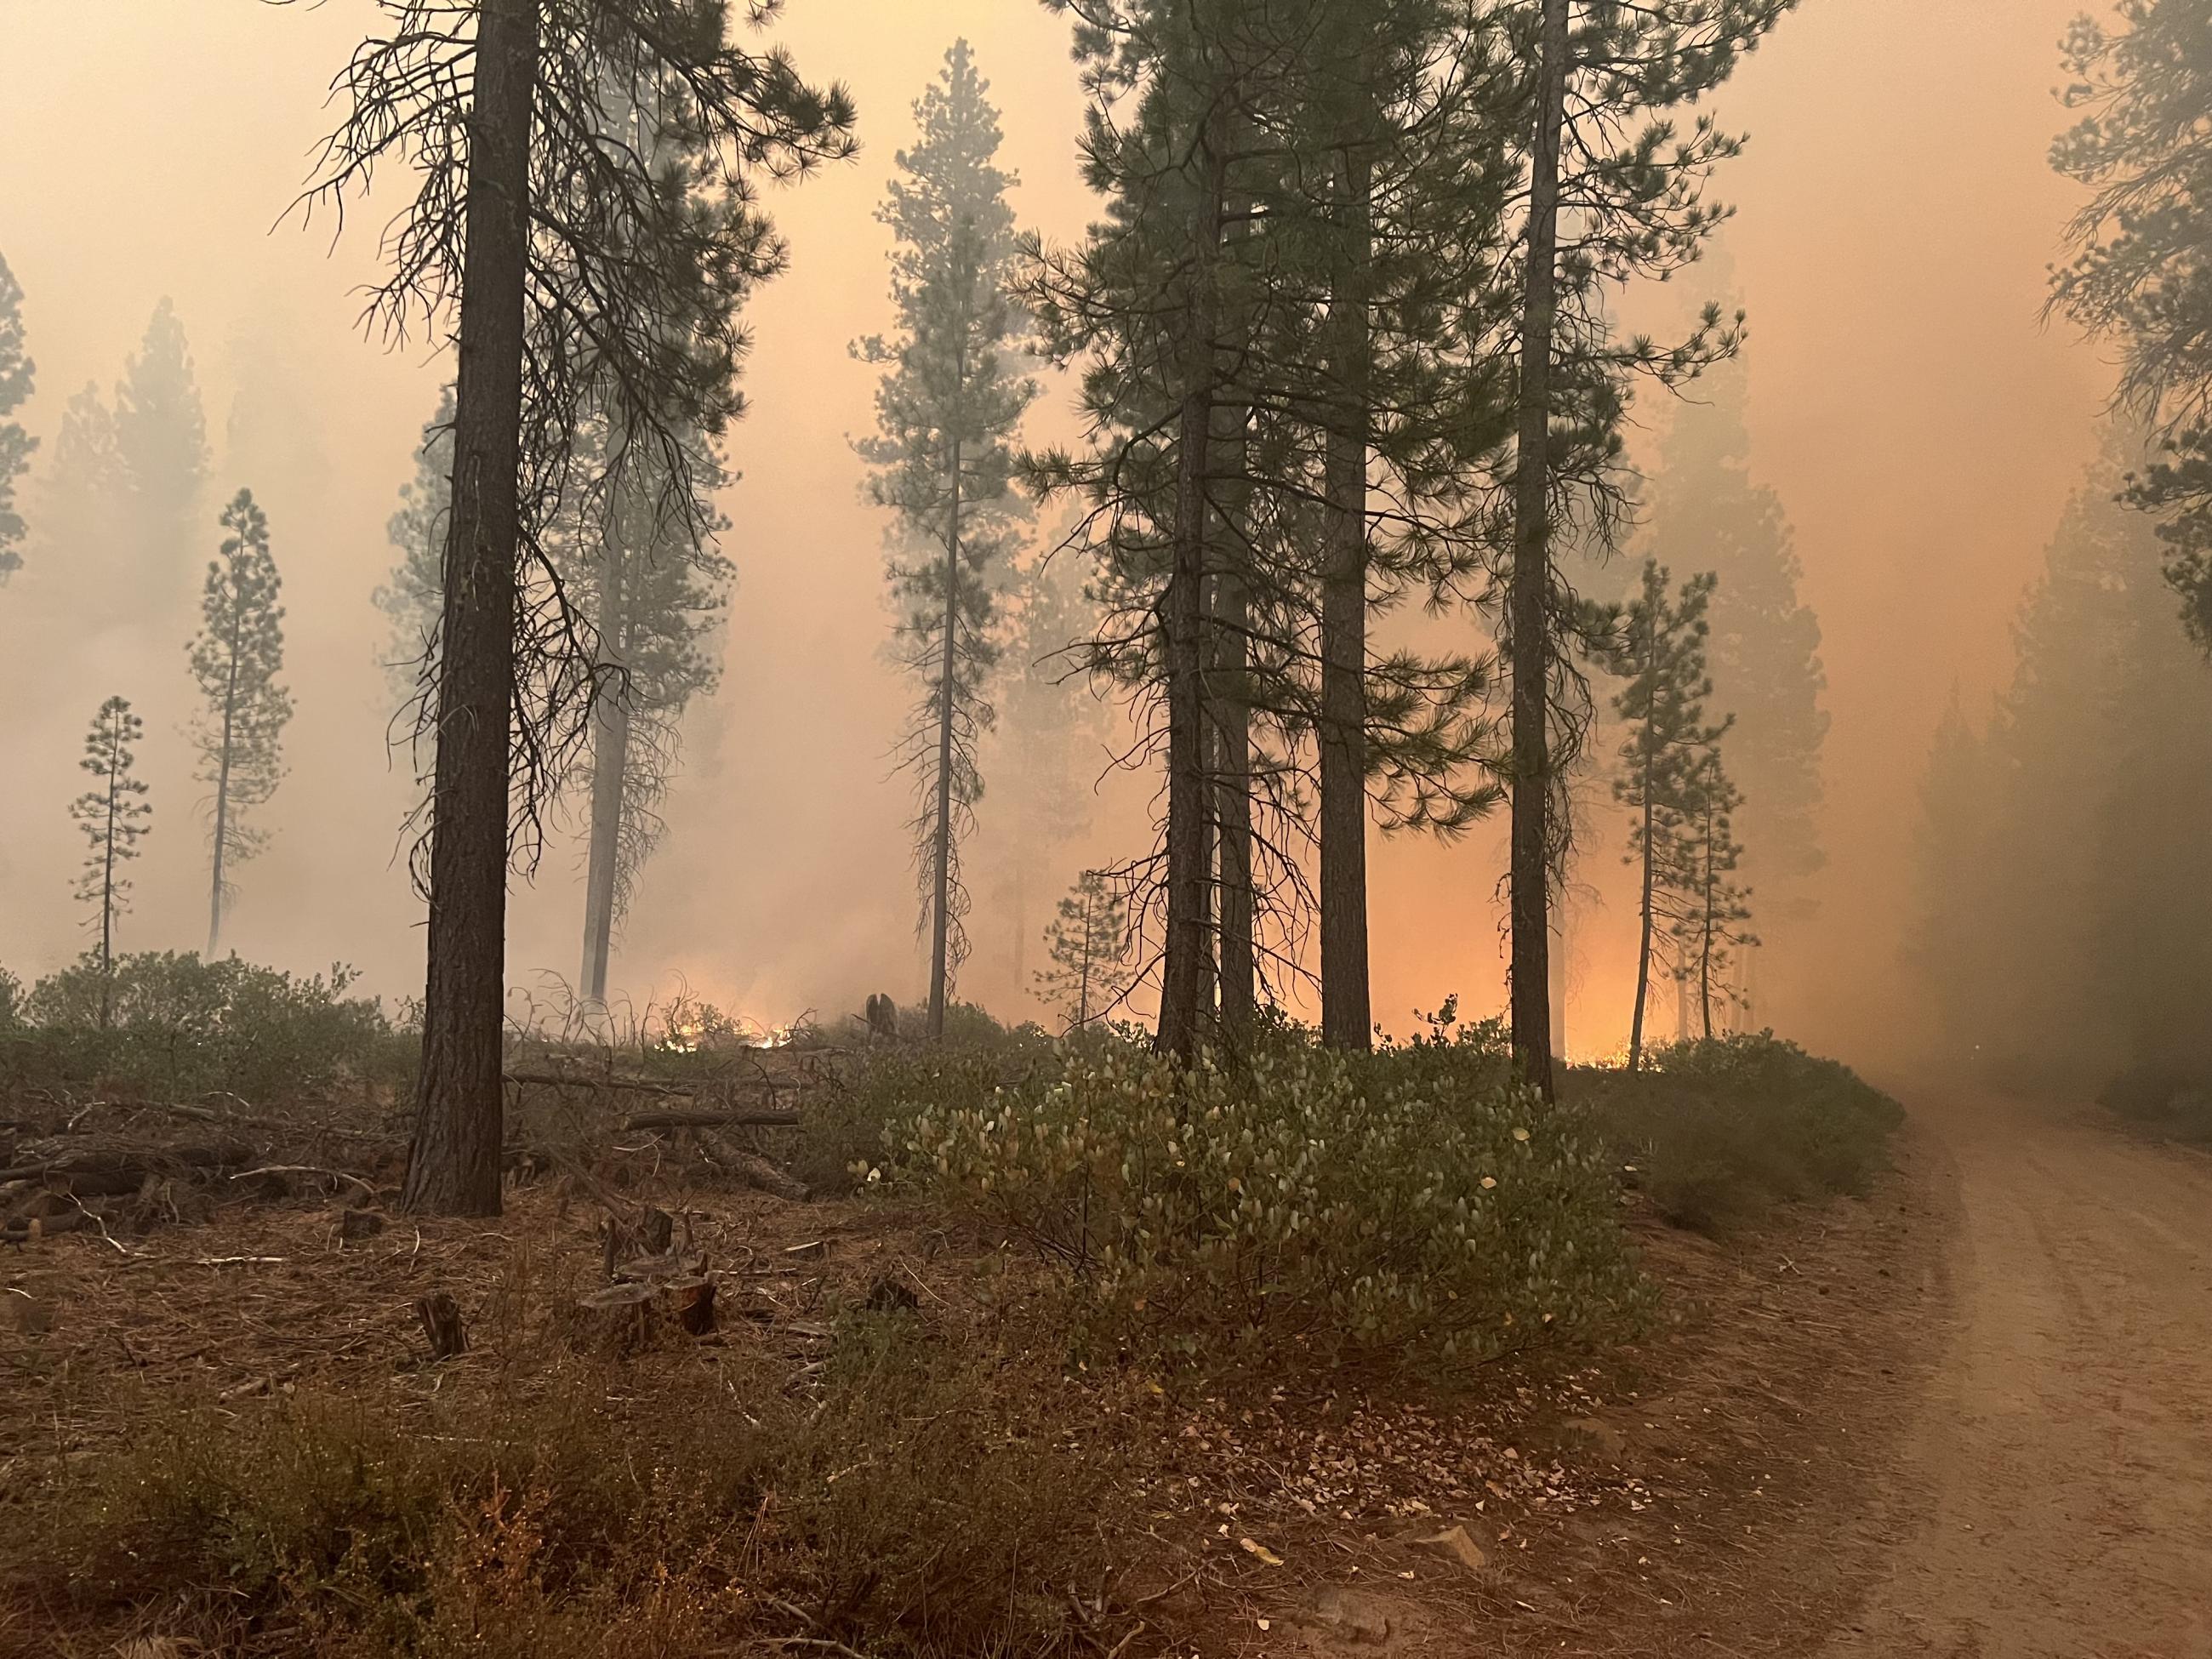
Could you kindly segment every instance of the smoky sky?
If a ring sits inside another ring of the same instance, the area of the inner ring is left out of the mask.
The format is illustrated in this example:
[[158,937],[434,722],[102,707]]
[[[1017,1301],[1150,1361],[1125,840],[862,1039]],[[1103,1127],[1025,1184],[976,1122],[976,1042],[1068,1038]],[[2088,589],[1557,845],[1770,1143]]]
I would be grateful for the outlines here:
[[[190,614],[120,636],[69,636],[70,550],[46,544],[35,514],[63,403],[89,380],[111,387],[159,299],[173,297],[192,344],[215,457],[197,561],[213,554],[221,501],[248,484],[268,511],[289,610],[290,775],[264,817],[269,849],[241,871],[232,941],[245,956],[300,969],[351,961],[388,997],[419,989],[422,945],[398,827],[412,786],[385,743],[393,702],[372,592],[392,562],[384,528],[448,366],[432,339],[365,340],[359,295],[406,175],[337,219],[286,213],[334,116],[325,86],[374,16],[365,0],[277,8],[241,0],[0,0],[0,246],[21,282],[40,388],[24,418],[46,444],[25,484],[33,562],[0,595],[0,716],[9,754],[0,815],[0,961],[26,976],[65,962],[85,941],[68,889],[82,847],[65,815],[84,724],[111,690],[138,703],[157,812],[123,948],[196,948],[204,932],[206,838],[184,738]],[[2110,371],[2098,353],[2038,312],[2074,192],[2045,162],[2060,125],[2056,41],[2080,0],[1807,0],[1713,104],[1750,147],[1719,179],[1734,283],[1749,314],[1752,468],[1784,501],[1825,636],[1830,731],[1820,917],[1773,969],[1771,1017],[1808,1041],[1853,1052],[1880,1042],[1904,994],[1897,958],[1916,794],[1931,731],[1953,689],[1983,696],[2008,668],[2010,617],[2087,458]],[[872,217],[920,93],[956,34],[970,40],[1002,115],[1023,226],[1071,240],[1095,211],[1076,172],[1081,97],[1062,22],[1028,0],[793,0],[774,31],[807,76],[849,82],[861,110],[860,159],[765,197],[793,251],[790,270],[750,305],[750,418],[732,434],[725,550],[738,567],[721,690],[691,711],[664,847],[645,872],[613,975],[637,1000],[679,983],[764,1022],[847,1012],[869,988],[905,994],[921,983],[903,782],[888,760],[909,693],[884,655],[881,514],[864,504],[851,440],[870,428],[873,373],[848,345],[888,325],[884,230]],[[1455,990],[1479,1011],[1501,1000],[1500,836],[1486,827],[1456,846],[1381,842],[1375,854],[1375,1007],[1388,1024]],[[987,795],[970,871],[977,908],[963,993],[1016,1013],[1053,892],[1010,894],[1000,867],[1018,785]],[[1598,821],[1579,877],[1597,891],[1577,929],[1571,1042],[1578,1055],[1618,1044],[1626,1020],[1628,908],[1609,823]],[[512,906],[511,978],[573,973],[580,922],[579,844],[560,835]],[[1138,851],[1150,781],[1104,775],[1091,830],[1054,852],[1061,889],[1086,865]],[[1703,295],[1696,269],[1623,309],[1658,326]],[[1050,382],[1030,419],[1031,441],[1073,437],[1067,386]],[[1645,453],[1669,418],[1664,398],[1643,399],[1635,447]]]

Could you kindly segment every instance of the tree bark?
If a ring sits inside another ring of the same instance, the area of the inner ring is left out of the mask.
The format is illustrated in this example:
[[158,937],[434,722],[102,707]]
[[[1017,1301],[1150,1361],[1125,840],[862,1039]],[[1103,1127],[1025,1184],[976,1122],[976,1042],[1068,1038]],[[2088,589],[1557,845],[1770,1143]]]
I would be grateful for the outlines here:
[[1171,567],[1160,606],[1168,718],[1168,821],[1166,838],[1166,932],[1156,1047],[1188,1062],[1198,1053],[1206,1013],[1201,1000],[1211,958],[1206,833],[1212,810],[1206,758],[1207,471],[1217,369],[1215,271],[1222,228],[1225,169],[1224,109],[1217,99],[1196,134],[1197,198],[1193,223],[1194,270],[1186,315]]
[[1322,720],[1319,738],[1319,910],[1323,1041],[1334,1048],[1364,1051],[1372,1042],[1367,902],[1366,697],[1368,533],[1366,510],[1370,415],[1368,388],[1371,330],[1366,280],[1372,253],[1370,167],[1348,149],[1340,160],[1340,187],[1347,225],[1331,304],[1333,393],[1339,404],[1329,417],[1324,461],[1327,534],[1322,581]]
[[935,816],[933,830],[933,878],[930,994],[926,1035],[931,1042],[941,1042],[945,1034],[950,981],[949,968],[952,788],[957,650],[962,527],[963,443],[957,434],[951,441],[950,460],[950,511],[945,572],[945,614],[940,673]]
[[1513,696],[1510,835],[1510,1015],[1512,1054],[1521,1079],[1548,1099],[1556,1097],[1549,1020],[1550,758],[1549,755],[1550,580],[1549,486],[1553,354],[1557,306],[1557,248],[1561,140],[1569,64],[1569,0],[1544,0],[1542,57],[1532,155],[1519,413],[1515,540],[1508,600],[1508,635]]
[[[621,833],[631,717],[627,687],[612,695],[602,694],[594,712],[593,762],[581,980],[581,994],[587,1006],[605,1007],[619,877]],[[622,668],[628,642],[622,578],[623,556],[619,536],[611,527],[605,540],[599,611],[601,651],[612,658],[609,665]]]
[[230,631],[230,655],[226,681],[218,775],[215,800],[210,911],[207,958],[213,961],[218,949],[222,915],[222,901],[237,683],[240,617],[235,592],[232,595],[232,624]]
[[1654,769],[1650,734],[1647,729],[1642,769],[1643,825],[1640,896],[1640,929],[1637,988],[1632,1017],[1629,1064],[1630,1072],[1640,1070],[1654,933],[1655,858],[1652,839],[1655,817],[1651,802]]
[[445,557],[442,638],[435,713],[436,750],[430,817],[428,964],[416,1121],[402,1204],[411,1212],[495,1216],[501,1209],[502,1115],[501,1049],[519,520],[519,482],[532,127],[540,28],[539,0],[482,0],[479,14],[459,349],[451,527]]

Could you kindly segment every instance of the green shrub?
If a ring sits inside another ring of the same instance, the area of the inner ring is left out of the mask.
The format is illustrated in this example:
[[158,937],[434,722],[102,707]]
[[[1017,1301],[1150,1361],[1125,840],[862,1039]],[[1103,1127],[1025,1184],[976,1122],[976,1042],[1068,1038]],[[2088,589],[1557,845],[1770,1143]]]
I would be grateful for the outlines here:
[[948,1109],[988,1097],[1002,1086],[1022,1084],[1059,1065],[1054,1046],[1041,1037],[1026,1044],[1005,1040],[988,1045],[883,1048],[869,1054],[848,1080],[808,1097],[787,1167],[816,1194],[851,1191],[861,1184],[871,1170],[881,1165],[893,1126],[927,1110]]
[[1354,1059],[1289,1041],[1260,1043],[1246,1067],[1232,1072],[1207,1060],[1189,1072],[1127,1042],[1099,1042],[1067,1054],[1060,1073],[988,1094],[944,1091],[892,1124],[894,1173],[1029,1241],[1060,1264],[1124,1334],[1187,1352],[1228,1336],[1299,1340],[1340,1355],[1395,1356],[1412,1363],[1480,1360],[1547,1337],[1591,1332],[1631,1310],[1641,1299],[1614,1216],[1613,1188],[1579,1114],[1492,1081],[1480,1047],[1445,1043]]
[[1766,1033],[1684,1042],[1651,1051],[1642,1071],[1581,1069],[1571,1073],[1569,1091],[1589,1104],[1600,1130],[1621,1164],[1631,1168],[1663,1213],[1684,1225],[1715,1231],[1756,1220],[1778,1203],[1836,1194],[1863,1195],[1887,1162],[1887,1139],[1903,1121],[1902,1109],[1844,1066]]
[[209,963],[191,953],[144,953],[120,957],[106,978],[88,959],[40,980],[23,1001],[21,1022],[0,1027],[0,1079],[12,1085],[94,1087],[182,1097],[223,1090],[255,1101],[319,1097],[348,1086],[368,1093],[400,1088],[412,1074],[416,1039],[394,1027],[375,1000],[349,994],[356,972],[340,964],[325,975],[297,976],[231,957]]

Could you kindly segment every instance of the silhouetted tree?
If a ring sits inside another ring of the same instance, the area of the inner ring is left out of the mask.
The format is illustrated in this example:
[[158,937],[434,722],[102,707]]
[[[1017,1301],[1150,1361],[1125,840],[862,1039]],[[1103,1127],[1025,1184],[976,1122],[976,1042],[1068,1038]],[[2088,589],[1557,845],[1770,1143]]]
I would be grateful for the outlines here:
[[2063,44],[2067,105],[2086,113],[2053,147],[2052,165],[2094,192],[2069,228],[2076,258],[2055,272],[2051,306],[2124,346],[2120,402],[2149,424],[2161,458],[2128,485],[2132,501],[2162,518],[2168,578],[2182,598],[2185,624],[2201,647],[2212,653],[2212,4],[2206,0],[2121,0],[2111,21],[2086,15],[2073,21]]
[[1035,976],[1039,996],[1064,1016],[1066,1031],[1081,1030],[1118,1003],[1129,988],[1128,969],[1134,946],[1125,897],[1101,872],[1085,872],[1071,894],[1059,902],[1055,918],[1046,928],[1047,954],[1053,965]]
[[1817,823],[1823,794],[1820,757],[1829,720],[1820,704],[1826,687],[1818,617],[1799,592],[1802,571],[1779,496],[1749,475],[1749,438],[1744,420],[1745,359],[1741,356],[1701,377],[1694,399],[1681,403],[1659,452],[1656,475],[1646,501],[1649,555],[1663,565],[1711,569],[1719,580],[1709,607],[1714,708],[1729,718],[1729,764],[1747,798],[1736,820],[1745,847],[1745,878],[1759,887],[1763,915],[1802,918],[1812,908],[1805,884],[1825,863]]
[[15,483],[27,466],[38,443],[12,416],[30,396],[34,387],[35,365],[27,352],[21,309],[22,290],[3,258],[0,256],[0,583],[21,565],[21,549],[27,528],[15,506]]
[[899,765],[913,773],[921,805],[914,823],[930,964],[929,1037],[941,1040],[951,987],[967,948],[963,920],[969,906],[958,860],[982,790],[976,744],[994,717],[984,686],[999,653],[994,631],[994,588],[1024,511],[1012,490],[1014,434],[1036,387],[1021,372],[1013,342],[1023,319],[1008,291],[1016,246],[1006,191],[1015,179],[994,165],[1001,133],[967,42],[958,40],[948,52],[944,73],[914,106],[920,137],[896,158],[900,170],[877,217],[895,232],[891,289],[900,323],[896,336],[859,342],[859,356],[887,369],[878,392],[878,435],[859,445],[874,470],[873,499],[900,514],[890,568],[903,661],[921,686],[911,721],[899,744]]
[[185,334],[171,301],[165,297],[156,307],[137,353],[130,360],[115,391],[112,425],[116,471],[131,512],[132,562],[125,575],[125,599],[147,614],[167,614],[188,570],[187,554],[210,465],[204,417]]
[[[550,538],[579,495],[604,504],[654,462],[661,511],[703,532],[712,515],[694,455],[741,410],[732,369],[745,344],[734,310],[749,285],[781,268],[784,251],[749,194],[758,169],[793,173],[851,151],[852,109],[842,90],[809,88],[780,52],[747,52],[731,42],[726,0],[379,0],[393,27],[362,43],[340,78],[350,112],[327,147],[317,199],[365,190],[381,162],[410,163],[421,183],[388,240],[392,267],[371,307],[390,330],[451,326],[457,350],[453,495],[439,630],[426,657],[422,718],[436,744],[420,876],[429,902],[423,1054],[405,1203],[413,1209],[488,1214],[499,1210],[506,889],[511,855],[533,858],[542,843],[542,814],[591,736],[594,708],[622,676],[598,659],[595,633],[562,582]],[[576,465],[575,436],[597,417],[615,437],[606,465],[587,473]],[[639,110],[678,144],[639,144],[624,125]],[[711,185],[732,210],[695,212],[697,194]]]
[[1676,949],[1696,914],[1705,874],[1697,853],[1709,824],[1705,758],[1727,729],[1727,722],[1708,723],[1704,706],[1713,688],[1706,670],[1707,613],[1716,584],[1711,574],[1692,577],[1670,597],[1668,572],[1654,560],[1644,565],[1641,592],[1627,611],[1618,666],[1628,682],[1613,700],[1614,710],[1628,728],[1620,747],[1613,793],[1632,811],[1628,860],[1638,870],[1639,943],[1629,1054],[1630,1070],[1640,1069],[1653,969],[1666,952],[1665,965],[1678,974],[1688,964]]
[[259,850],[264,837],[246,823],[246,813],[270,799],[283,776],[282,732],[293,711],[289,693],[276,680],[284,661],[281,582],[270,550],[267,519],[247,489],[242,489],[222,514],[221,525],[228,533],[208,569],[203,600],[204,627],[190,647],[191,669],[206,702],[193,733],[203,758],[199,778],[211,787],[211,864],[208,957],[218,952],[231,867]]
[[102,703],[88,733],[80,768],[95,777],[95,787],[74,800],[70,811],[87,837],[88,851],[75,896],[94,909],[92,924],[99,933],[96,959],[102,982],[100,1024],[104,1030],[111,1018],[114,929],[117,917],[126,909],[131,885],[119,867],[138,855],[137,842],[151,829],[148,786],[135,775],[133,745],[143,738],[143,723],[126,700],[114,696]]

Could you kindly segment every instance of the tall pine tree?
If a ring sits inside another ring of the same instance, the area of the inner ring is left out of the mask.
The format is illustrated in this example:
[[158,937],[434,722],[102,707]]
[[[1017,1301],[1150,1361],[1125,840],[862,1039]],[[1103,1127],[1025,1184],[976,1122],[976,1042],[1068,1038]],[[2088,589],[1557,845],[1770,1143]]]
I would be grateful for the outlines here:
[[192,733],[203,757],[198,776],[211,787],[210,917],[207,956],[217,955],[234,867],[259,850],[264,837],[246,822],[247,812],[270,800],[283,776],[282,732],[293,711],[289,694],[276,680],[284,661],[281,582],[270,548],[267,519],[249,490],[242,488],[222,514],[221,526],[228,533],[208,568],[203,597],[203,629],[190,647],[191,670],[205,701]]
[[94,911],[90,922],[99,939],[94,957],[101,979],[100,1025],[105,1029],[111,1018],[116,921],[127,908],[131,885],[121,867],[138,855],[137,842],[151,830],[148,786],[134,774],[134,745],[143,738],[143,725],[125,698],[112,696],[100,706],[88,732],[80,769],[94,775],[94,787],[76,799],[69,810],[88,842],[87,857],[74,893]]
[[1015,432],[1036,387],[1023,373],[1013,346],[1023,320],[1009,291],[1016,242],[1006,191],[1015,179],[995,165],[1001,132],[966,41],[951,47],[941,77],[915,106],[919,139],[903,152],[879,218],[895,232],[891,295],[899,315],[896,335],[860,342],[860,356],[886,368],[877,398],[878,434],[859,447],[874,469],[873,499],[899,514],[890,568],[902,659],[919,686],[912,719],[899,744],[900,764],[914,775],[920,805],[914,827],[930,971],[927,1035],[941,1040],[950,993],[967,944],[963,922],[969,904],[959,860],[982,789],[976,745],[994,719],[985,685],[999,654],[994,635],[994,584],[1014,545],[1023,507],[1012,490]]

